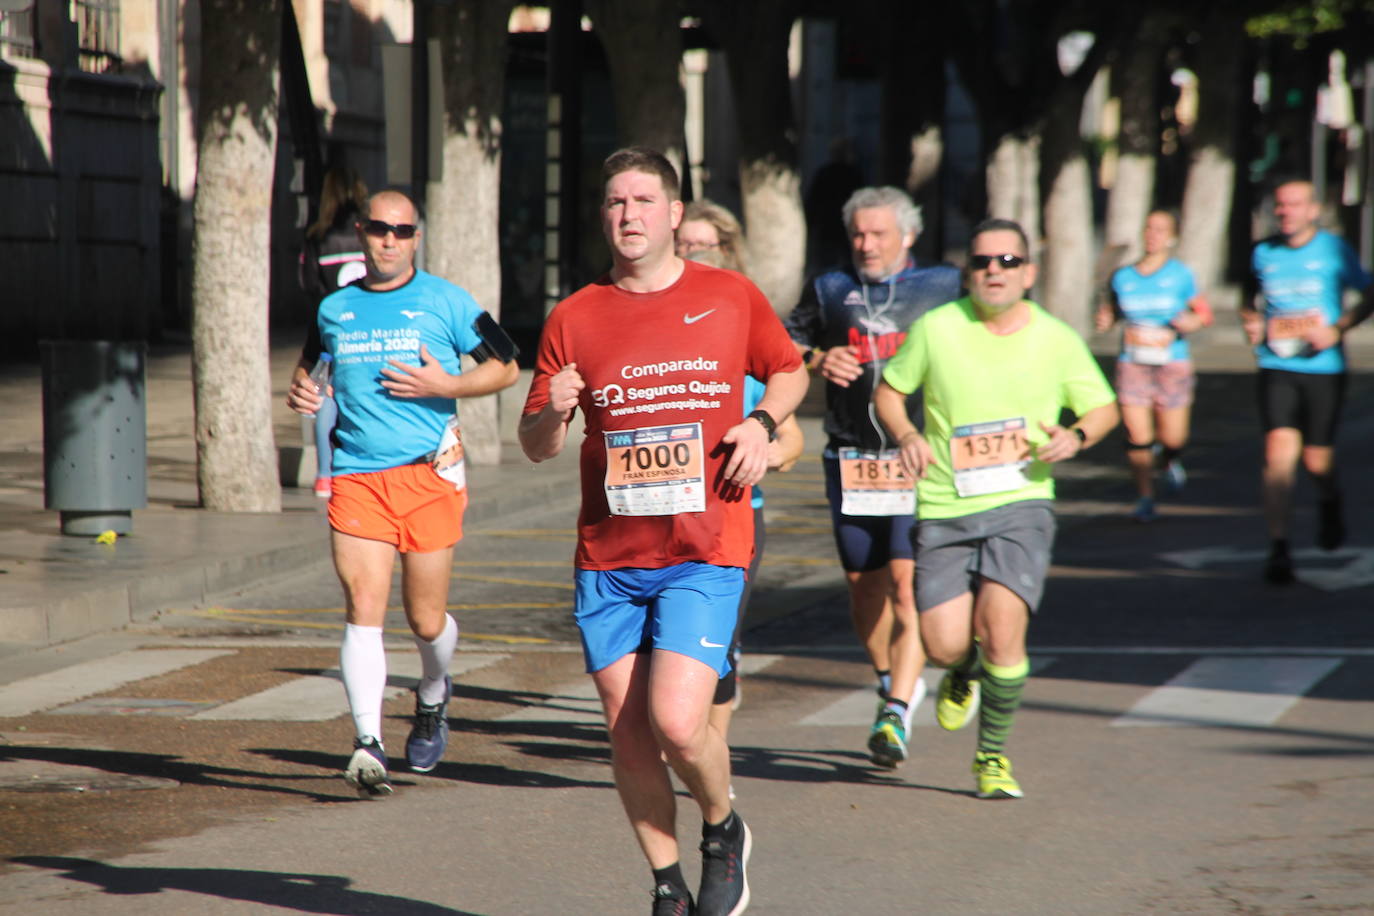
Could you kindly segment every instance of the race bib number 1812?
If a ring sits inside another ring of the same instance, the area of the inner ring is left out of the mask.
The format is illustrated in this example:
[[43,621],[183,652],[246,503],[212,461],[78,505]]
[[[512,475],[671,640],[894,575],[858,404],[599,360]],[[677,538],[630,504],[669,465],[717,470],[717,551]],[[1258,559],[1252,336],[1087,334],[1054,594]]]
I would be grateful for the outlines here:
[[898,450],[865,451],[855,448],[840,448],[839,453],[840,475],[842,494],[841,514],[851,516],[909,516],[915,513],[915,491],[913,481],[901,468]]

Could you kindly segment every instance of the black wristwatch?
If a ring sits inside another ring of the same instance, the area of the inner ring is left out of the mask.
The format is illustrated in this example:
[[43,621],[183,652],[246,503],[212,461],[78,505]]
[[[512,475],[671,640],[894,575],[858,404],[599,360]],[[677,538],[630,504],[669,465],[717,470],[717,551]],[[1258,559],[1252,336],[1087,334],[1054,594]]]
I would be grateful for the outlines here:
[[747,415],[746,419],[755,419],[763,426],[767,433],[769,442],[775,441],[777,436],[776,431],[776,423],[769,413],[760,409],[756,409]]
[[1081,449],[1086,447],[1086,440],[1087,436],[1085,431],[1081,428],[1076,426],[1070,427],[1070,428],[1077,437],[1079,442],[1080,449]]

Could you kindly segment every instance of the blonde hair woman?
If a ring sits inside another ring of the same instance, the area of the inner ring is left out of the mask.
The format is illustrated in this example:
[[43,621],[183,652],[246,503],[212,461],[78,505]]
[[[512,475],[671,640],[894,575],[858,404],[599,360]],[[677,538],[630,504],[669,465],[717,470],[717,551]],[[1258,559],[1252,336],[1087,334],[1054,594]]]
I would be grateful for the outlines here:
[[676,254],[680,257],[699,260],[712,265],[746,273],[745,242],[742,228],[736,217],[725,207],[707,200],[699,200],[687,204],[676,234]]

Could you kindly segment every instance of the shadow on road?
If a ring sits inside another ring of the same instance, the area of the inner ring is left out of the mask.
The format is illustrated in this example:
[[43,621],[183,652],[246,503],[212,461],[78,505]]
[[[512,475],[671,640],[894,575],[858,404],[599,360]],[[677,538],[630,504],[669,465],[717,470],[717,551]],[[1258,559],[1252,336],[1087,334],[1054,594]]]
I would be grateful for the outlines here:
[[732,771],[735,775],[759,779],[805,783],[848,783],[860,785],[880,785],[894,788],[939,792],[956,795],[969,795],[971,791],[912,782],[890,770],[879,770],[870,763],[867,755],[856,751],[792,749],[732,746]]
[[48,868],[65,872],[61,877],[95,886],[112,895],[156,894],[170,889],[235,900],[240,900],[308,913],[337,914],[344,916],[384,913],[406,916],[480,916],[471,912],[394,896],[350,889],[350,879],[341,876],[228,869],[119,867],[87,859],[64,857],[20,856],[8,861],[38,868]]
[[312,791],[278,783],[303,782],[334,784],[336,766],[330,766],[329,776],[306,774],[296,775],[214,766],[169,755],[43,746],[5,745],[0,748],[0,760],[28,760],[90,768],[112,773],[172,780],[180,784],[260,791],[302,797],[324,802],[337,801],[337,794]]

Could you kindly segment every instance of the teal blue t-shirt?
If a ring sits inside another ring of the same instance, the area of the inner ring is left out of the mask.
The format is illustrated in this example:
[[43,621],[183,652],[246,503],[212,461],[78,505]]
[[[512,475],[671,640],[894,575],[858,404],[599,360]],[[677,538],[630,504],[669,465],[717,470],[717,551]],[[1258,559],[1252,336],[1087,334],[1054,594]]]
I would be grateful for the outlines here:
[[[1141,325],[1154,328],[1168,328],[1172,320],[1187,309],[1189,301],[1197,295],[1196,282],[1190,269],[1177,259],[1171,259],[1151,274],[1142,274],[1134,264],[1120,268],[1112,275],[1111,288],[1127,326],[1119,359],[1124,362],[1135,362],[1136,349],[1131,344],[1131,325]],[[1175,333],[1167,354],[1167,362],[1190,359],[1188,340]]]
[[1345,288],[1364,291],[1374,280],[1360,265],[1354,252],[1344,240],[1324,231],[1320,231],[1305,245],[1294,249],[1276,237],[1258,243],[1252,253],[1252,268],[1264,301],[1263,312],[1267,336],[1255,349],[1260,368],[1319,374],[1336,374],[1346,370],[1343,346],[1338,345],[1315,353],[1300,345],[1290,356],[1281,341],[1275,338],[1276,318],[1294,321],[1314,320],[1327,325],[1335,323],[1342,313],[1342,295]]
[[[747,418],[749,413],[756,409],[765,392],[765,384],[752,376],[746,374],[744,393],[744,414]],[[764,504],[764,495],[761,486],[753,485],[751,493],[751,508],[760,509]]]
[[436,449],[448,418],[455,413],[455,400],[440,398],[414,399],[393,397],[381,384],[381,370],[392,360],[420,366],[420,345],[451,374],[460,374],[460,355],[478,348],[481,339],[472,326],[482,310],[466,291],[440,278],[420,271],[403,287],[385,292],[371,292],[359,283],[345,287],[322,300],[318,320],[324,351],[333,355],[334,371],[332,383],[340,414],[335,431],[334,473],[341,474],[378,471],[411,463]]

